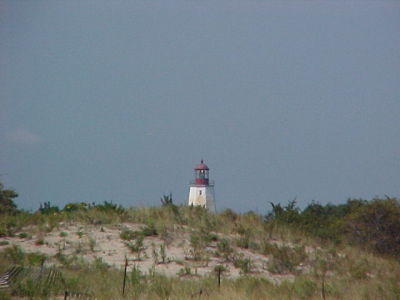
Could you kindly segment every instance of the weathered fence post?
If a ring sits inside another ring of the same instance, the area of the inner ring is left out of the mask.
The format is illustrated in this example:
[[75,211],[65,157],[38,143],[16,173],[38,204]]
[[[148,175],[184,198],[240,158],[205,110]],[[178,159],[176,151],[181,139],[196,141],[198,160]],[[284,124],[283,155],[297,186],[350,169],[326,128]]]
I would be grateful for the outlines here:
[[220,288],[221,280],[221,268],[218,268],[218,288]]
[[221,284],[221,277],[222,273],[226,271],[225,267],[221,265],[218,265],[214,267],[214,272],[216,275],[217,276],[218,288],[220,288]]
[[127,272],[128,260],[126,256],[125,259],[125,265],[124,272],[123,287],[122,294],[124,297],[125,291],[126,280]]
[[326,300],[325,289],[325,273],[324,271],[322,278],[321,291],[321,295],[323,300]]

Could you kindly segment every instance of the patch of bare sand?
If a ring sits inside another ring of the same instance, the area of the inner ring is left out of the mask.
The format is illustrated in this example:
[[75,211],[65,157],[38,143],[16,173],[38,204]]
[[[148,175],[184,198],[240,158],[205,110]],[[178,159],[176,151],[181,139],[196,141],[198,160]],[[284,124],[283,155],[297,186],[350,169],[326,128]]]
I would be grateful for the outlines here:
[[[15,237],[2,237],[0,241],[9,241],[8,245],[0,246],[0,251],[6,247],[13,245],[19,246],[26,252],[40,252],[49,257],[47,264],[61,264],[55,256],[62,256],[68,259],[75,258],[89,263],[97,259],[115,268],[123,269],[126,257],[129,261],[129,271],[134,265],[145,273],[153,270],[169,276],[184,276],[188,277],[199,276],[204,276],[214,272],[214,267],[218,265],[224,265],[227,270],[224,275],[229,278],[238,278],[241,274],[241,269],[235,267],[232,261],[227,261],[216,255],[216,242],[212,242],[204,251],[206,259],[199,261],[191,260],[190,229],[182,226],[176,226],[168,235],[168,239],[157,236],[145,237],[143,241],[143,251],[141,251],[139,260],[136,253],[132,253],[127,244],[120,236],[123,229],[138,231],[142,229],[145,225],[125,223],[120,225],[90,225],[62,223],[50,232],[43,232],[34,227],[24,228],[23,232],[27,232],[29,236],[25,238]],[[246,249],[234,248],[235,252],[251,260],[251,274],[268,279],[272,282],[277,283],[287,280],[293,280],[294,276],[290,274],[272,274],[266,269],[270,257],[256,253]],[[165,245],[166,260],[162,263],[161,245]]]

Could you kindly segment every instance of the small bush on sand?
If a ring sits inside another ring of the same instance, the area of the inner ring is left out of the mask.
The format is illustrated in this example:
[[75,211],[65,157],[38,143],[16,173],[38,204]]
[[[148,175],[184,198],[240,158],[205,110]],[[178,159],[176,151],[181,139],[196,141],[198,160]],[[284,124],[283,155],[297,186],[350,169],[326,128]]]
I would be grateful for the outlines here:
[[242,274],[247,274],[251,272],[252,272],[254,267],[250,257],[246,257],[241,253],[233,257],[233,263],[236,268],[240,268]]
[[120,238],[124,240],[133,240],[140,236],[140,232],[136,231],[133,231],[129,229],[123,229],[123,230],[120,235]]
[[217,251],[218,256],[222,256],[225,260],[225,261],[229,261],[232,259],[232,255],[234,251],[233,248],[232,248],[229,240],[223,238],[217,243],[217,247],[218,253]]
[[144,249],[145,249],[144,247],[143,240],[144,240],[143,236],[139,235],[133,243],[131,242],[127,244],[128,248],[130,249],[132,253],[136,253],[137,257],[137,260],[140,260],[141,258],[141,254]]
[[297,266],[304,261],[307,257],[304,247],[296,247],[292,248],[288,246],[282,246],[280,247],[274,244],[264,243],[264,254],[268,254],[273,255],[268,265],[268,270],[272,273],[280,274],[287,273],[295,271]]

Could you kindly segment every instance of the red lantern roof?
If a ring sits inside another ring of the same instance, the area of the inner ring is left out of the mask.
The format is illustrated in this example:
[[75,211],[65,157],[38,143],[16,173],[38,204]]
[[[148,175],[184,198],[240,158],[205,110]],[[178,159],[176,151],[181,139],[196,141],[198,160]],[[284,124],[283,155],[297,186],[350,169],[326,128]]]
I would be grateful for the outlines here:
[[205,164],[204,163],[202,159],[201,162],[201,163],[196,165],[195,168],[195,170],[209,170],[208,166]]

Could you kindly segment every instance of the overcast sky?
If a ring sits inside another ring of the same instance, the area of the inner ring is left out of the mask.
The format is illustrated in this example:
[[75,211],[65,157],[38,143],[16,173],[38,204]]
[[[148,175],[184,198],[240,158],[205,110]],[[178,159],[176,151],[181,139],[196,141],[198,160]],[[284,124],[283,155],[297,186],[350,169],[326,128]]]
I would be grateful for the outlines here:
[[186,203],[194,165],[204,158],[215,181],[217,209],[231,208],[238,211],[256,210],[261,213],[268,212],[270,201],[284,204],[295,198],[302,207],[314,200],[324,203],[343,203],[350,197],[400,196],[400,1],[269,1],[265,0],[169,1],[0,1],[0,181],[20,194],[16,204],[25,209],[37,209],[40,203],[49,201],[60,206],[77,201],[93,202],[112,201],[127,206],[159,205],[161,195],[172,192],[175,203]]

